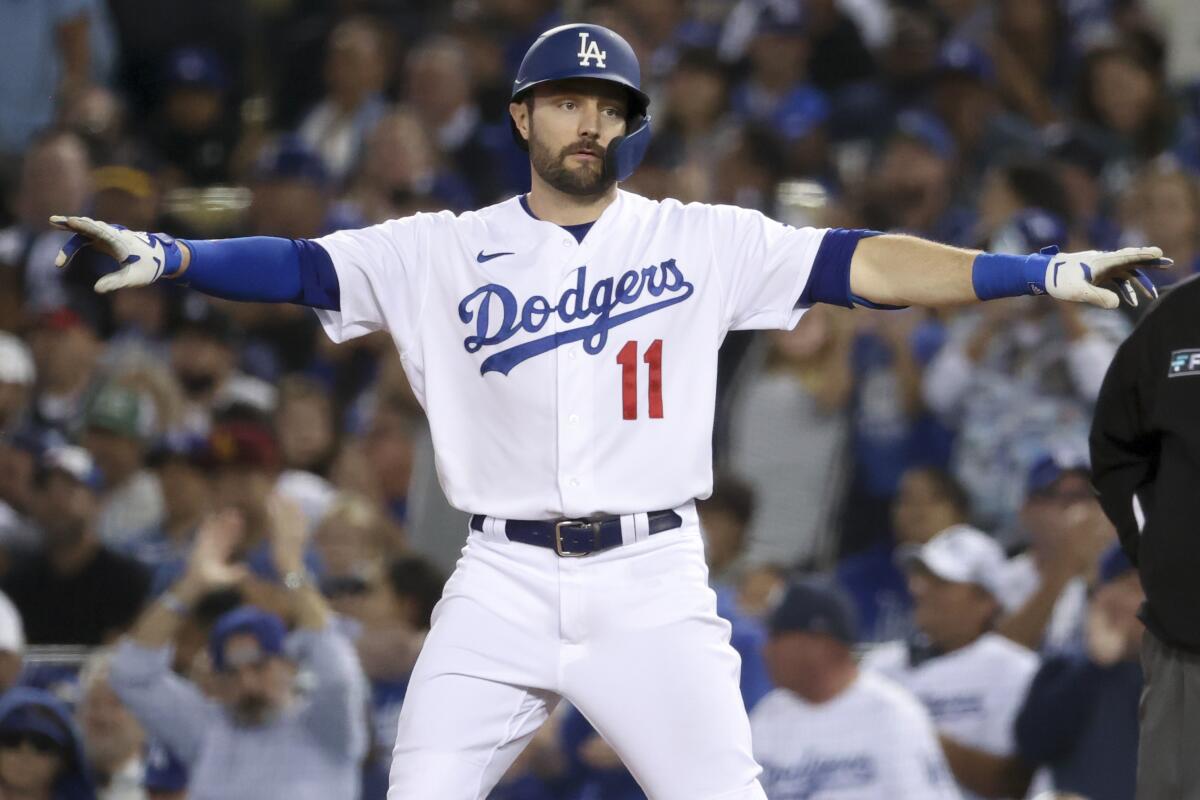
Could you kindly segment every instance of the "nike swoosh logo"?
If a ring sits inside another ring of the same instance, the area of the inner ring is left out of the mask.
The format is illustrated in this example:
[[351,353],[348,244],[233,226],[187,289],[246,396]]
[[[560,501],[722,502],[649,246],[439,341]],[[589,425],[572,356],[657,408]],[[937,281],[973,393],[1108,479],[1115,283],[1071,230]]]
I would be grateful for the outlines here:
[[477,263],[483,263],[499,257],[515,254],[512,252],[499,252],[490,254],[486,254],[481,250],[477,256]]

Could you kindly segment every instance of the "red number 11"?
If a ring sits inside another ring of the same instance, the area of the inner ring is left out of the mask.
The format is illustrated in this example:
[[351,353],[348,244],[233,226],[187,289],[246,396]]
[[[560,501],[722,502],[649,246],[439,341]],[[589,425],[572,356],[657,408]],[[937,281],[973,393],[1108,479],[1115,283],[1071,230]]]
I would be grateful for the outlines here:
[[[622,366],[622,397],[623,419],[632,420],[637,418],[637,356],[638,346],[636,340],[630,340],[618,351],[616,362]],[[663,419],[662,384],[662,339],[656,339],[646,350],[643,360],[649,365],[649,417],[655,419]]]

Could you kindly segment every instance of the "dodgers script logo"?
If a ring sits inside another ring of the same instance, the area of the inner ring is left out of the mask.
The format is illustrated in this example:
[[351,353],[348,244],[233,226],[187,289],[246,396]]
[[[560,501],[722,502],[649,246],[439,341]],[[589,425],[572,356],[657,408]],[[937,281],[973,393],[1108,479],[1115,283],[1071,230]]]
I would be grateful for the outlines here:
[[580,43],[580,47],[578,55],[580,66],[588,66],[590,61],[594,59],[597,67],[606,68],[605,62],[607,55],[606,51],[600,49],[597,42],[589,40],[589,33],[585,31],[579,32]]
[[[475,353],[486,347],[501,344],[519,332],[537,333],[554,313],[562,322],[587,321],[577,327],[535,339],[492,353],[481,363],[481,375],[494,371],[506,375],[519,363],[567,344],[583,340],[585,352],[594,355],[603,350],[612,328],[683,301],[693,294],[694,288],[677,266],[673,258],[655,266],[629,270],[617,278],[609,277],[599,280],[587,292],[586,267],[577,269],[575,285],[565,290],[555,305],[542,295],[532,295],[521,305],[508,287],[493,283],[482,286],[463,298],[458,307],[459,317],[464,324],[474,323],[475,333],[463,340],[467,353]],[[620,313],[613,313],[618,307],[633,305],[644,292],[653,298],[663,298]]]

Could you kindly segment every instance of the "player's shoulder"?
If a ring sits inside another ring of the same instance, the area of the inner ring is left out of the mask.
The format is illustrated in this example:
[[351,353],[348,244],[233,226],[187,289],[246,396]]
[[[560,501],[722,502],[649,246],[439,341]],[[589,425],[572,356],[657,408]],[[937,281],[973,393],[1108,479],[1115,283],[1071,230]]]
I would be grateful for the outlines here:
[[659,199],[650,198],[622,189],[620,193],[623,203],[630,213],[648,216],[659,216],[702,221],[708,224],[723,220],[734,221],[739,219],[764,218],[763,212],[734,205],[693,201],[686,202],[670,197]]
[[979,637],[974,646],[978,652],[991,658],[1001,659],[1014,664],[1036,667],[1040,657],[1034,651],[995,632],[988,632]]
[[906,688],[887,676],[863,669],[853,689],[860,693],[872,711],[872,718],[883,724],[897,725],[901,730],[913,728],[913,723],[924,724],[929,721],[928,711],[916,697]]

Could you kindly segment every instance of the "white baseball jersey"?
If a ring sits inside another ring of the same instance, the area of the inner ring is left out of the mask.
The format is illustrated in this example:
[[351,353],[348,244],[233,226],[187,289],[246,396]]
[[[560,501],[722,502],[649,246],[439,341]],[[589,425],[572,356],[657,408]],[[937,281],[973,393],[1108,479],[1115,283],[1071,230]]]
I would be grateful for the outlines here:
[[340,287],[340,311],[317,311],[327,333],[336,343],[373,331],[388,330],[396,342],[408,377],[429,418],[440,478],[450,503],[463,510],[509,519],[576,517],[597,513],[626,514],[675,507],[711,491],[711,442],[718,348],[728,330],[795,326],[804,310],[797,306],[825,231],[785,226],[756,212],[734,207],[654,201],[621,190],[581,242],[558,225],[531,217],[517,197],[475,212],[422,214],[317,239],[333,260]]
[[[962,744],[1000,756],[1014,755],[1016,750],[1013,724],[1040,661],[1033,652],[994,633],[986,633],[970,645],[953,652],[926,660],[914,667],[910,666],[908,649],[904,642],[891,642],[874,649],[864,657],[863,665],[893,679],[916,695],[928,710],[938,730]],[[974,797],[965,791],[963,796]]]
[[754,754],[764,770],[760,780],[770,800],[875,800],[879,798],[943,800],[960,796],[947,766],[928,713],[909,693],[885,677],[864,670],[855,682],[839,696],[823,704],[813,705],[787,689],[776,689],[763,698],[750,715]]

